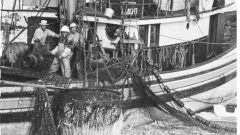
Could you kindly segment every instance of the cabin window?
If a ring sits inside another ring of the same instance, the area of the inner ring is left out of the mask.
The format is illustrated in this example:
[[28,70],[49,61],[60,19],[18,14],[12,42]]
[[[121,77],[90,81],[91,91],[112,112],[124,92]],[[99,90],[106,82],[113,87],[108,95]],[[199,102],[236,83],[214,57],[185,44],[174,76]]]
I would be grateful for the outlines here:
[[159,46],[159,28],[160,30],[159,24],[153,24],[155,25],[151,25],[151,29],[150,34],[151,32],[150,41],[150,46]]
[[139,31],[140,39],[143,41],[144,45],[147,45],[148,41],[148,25],[142,25],[144,26],[139,26]]
[[116,29],[117,29],[121,26],[112,24],[106,24],[106,29],[105,27],[106,34],[109,40],[113,41],[117,39],[117,36],[114,35],[115,31],[116,33]]

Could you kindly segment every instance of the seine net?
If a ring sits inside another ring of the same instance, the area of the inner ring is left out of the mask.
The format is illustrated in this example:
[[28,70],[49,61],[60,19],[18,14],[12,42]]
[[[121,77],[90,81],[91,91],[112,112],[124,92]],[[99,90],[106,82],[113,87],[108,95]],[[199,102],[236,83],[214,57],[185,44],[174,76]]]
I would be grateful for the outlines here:
[[[78,88],[74,89],[66,89],[63,91],[58,92],[56,94],[49,96],[46,89],[36,88],[34,94],[35,100],[33,116],[32,121],[32,125],[29,134],[52,135],[58,135],[56,134],[65,135],[83,135],[104,133],[105,134],[113,134],[113,132],[117,132],[120,133],[120,131],[114,131],[116,123],[121,122],[120,118],[121,114],[121,100],[120,93],[114,91],[103,89]],[[40,83],[50,83],[60,86],[65,85],[65,80],[59,76],[53,74],[41,79],[43,82]],[[34,82],[39,84],[40,82]]]

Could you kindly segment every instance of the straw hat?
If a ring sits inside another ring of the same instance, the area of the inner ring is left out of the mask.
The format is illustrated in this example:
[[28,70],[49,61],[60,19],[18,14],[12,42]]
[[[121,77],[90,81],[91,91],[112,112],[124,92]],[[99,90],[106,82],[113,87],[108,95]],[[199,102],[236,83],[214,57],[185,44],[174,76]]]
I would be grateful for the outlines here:
[[45,26],[48,25],[47,22],[47,20],[41,20],[41,23],[38,24]]

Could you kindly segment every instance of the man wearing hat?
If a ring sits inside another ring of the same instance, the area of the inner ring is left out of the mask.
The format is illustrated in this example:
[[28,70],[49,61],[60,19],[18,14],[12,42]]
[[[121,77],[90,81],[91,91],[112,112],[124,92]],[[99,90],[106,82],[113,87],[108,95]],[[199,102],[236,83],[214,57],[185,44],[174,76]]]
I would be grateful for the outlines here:
[[126,49],[126,46],[125,45],[121,46],[120,42],[121,38],[122,35],[122,39],[129,39],[130,38],[129,35],[128,36],[126,32],[125,31],[125,27],[124,29],[120,28],[116,29],[116,30],[114,34],[114,36],[118,37],[117,43],[112,42],[110,43],[116,47],[116,52],[114,57],[122,57],[122,56],[124,53],[124,49]]
[[[83,65],[80,63],[83,63],[83,56],[84,58],[83,51],[84,41],[84,37],[82,33],[77,32],[77,27],[76,23],[71,23],[70,25],[70,29],[69,42],[73,51],[75,52],[76,56],[75,63],[73,64],[76,64],[77,72],[79,78],[80,80],[83,76],[83,73],[82,68],[83,70]],[[80,48],[82,49],[77,49],[76,47]]]
[[48,29],[47,28],[48,25],[46,20],[41,20],[41,23],[39,23],[41,27],[37,29],[36,30],[34,34],[34,36],[31,43],[34,44],[35,39],[36,40],[40,40],[40,43],[43,45],[45,45],[46,40],[48,36],[55,37],[59,38],[59,34],[57,34],[54,32]]
[[77,31],[77,27],[76,23],[71,23],[70,26],[70,36],[69,34],[70,43],[74,46],[78,46],[80,44],[82,47],[84,40],[84,36],[78,32]]
[[71,72],[70,63],[70,59],[73,53],[69,47],[69,42],[68,40],[70,31],[68,27],[68,26],[65,25],[61,28],[60,33],[61,31],[60,43],[49,53],[51,53],[56,56],[54,59],[50,68],[50,73],[57,72],[57,71],[61,65],[62,73],[62,74],[66,79],[71,80]]

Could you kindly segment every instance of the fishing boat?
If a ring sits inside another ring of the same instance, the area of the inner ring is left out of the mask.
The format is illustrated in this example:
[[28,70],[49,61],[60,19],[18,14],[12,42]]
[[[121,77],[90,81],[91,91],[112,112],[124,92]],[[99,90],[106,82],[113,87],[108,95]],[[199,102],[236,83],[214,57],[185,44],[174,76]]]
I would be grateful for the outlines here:
[[[89,87],[99,87],[111,89],[122,93],[123,105],[125,111],[125,115],[133,115],[126,124],[137,122],[138,125],[140,119],[144,122],[159,118],[161,114],[156,108],[156,104],[149,95],[141,90],[146,86],[163,102],[170,104],[178,100],[173,99],[172,95],[177,96],[183,103],[185,107],[189,108],[193,111],[199,111],[211,107],[215,104],[226,104],[230,102],[235,102],[237,93],[236,86],[236,77],[237,73],[236,64],[236,40],[226,41],[224,33],[226,22],[229,21],[234,24],[236,12],[236,5],[235,1],[213,0],[204,0],[194,1],[187,0],[183,1],[179,0],[172,1],[166,0],[129,0],[123,1],[115,0],[90,2],[90,1],[63,0],[46,2],[42,5],[43,2],[38,3],[38,7],[43,7],[39,10],[35,7],[27,5],[27,1],[20,0],[18,7],[20,9],[15,9],[16,0],[13,9],[2,9],[2,17],[12,18],[20,15],[19,24],[26,29],[24,32],[18,31],[12,41],[5,41],[6,45],[12,46],[13,51],[13,41],[16,40],[30,44],[35,28],[42,18],[50,22],[49,28],[58,33],[60,25],[75,22],[79,25],[79,29],[84,35],[86,40],[86,44],[93,44],[100,43],[105,52],[104,53],[110,60],[103,65],[99,64],[99,68],[82,69],[85,73],[80,73],[76,71],[77,74],[67,89]],[[30,93],[37,87],[48,88],[50,93],[59,88],[51,84],[41,85],[35,85],[27,83],[26,80],[37,80],[44,77],[48,74],[49,63],[51,64],[52,56],[44,55],[43,59],[48,62],[43,65],[24,67],[24,58],[9,60],[9,49],[4,49],[6,50],[2,57],[6,57],[8,61],[6,65],[1,66],[2,79],[1,83],[0,114],[29,112],[33,110],[34,101]],[[49,39],[49,44],[50,48],[56,47],[55,39]],[[32,63],[40,63],[41,59],[36,56],[36,60]],[[120,30],[121,34],[126,36],[116,36],[116,32]],[[128,74],[133,73],[141,80],[135,78]],[[20,81],[14,82],[19,77],[25,78]],[[25,32],[24,39],[18,36]],[[22,29],[16,20],[16,27]],[[118,45],[123,46],[123,51],[117,47]],[[10,28],[5,21],[5,28]],[[78,68],[73,63],[73,70]],[[118,52],[122,54],[120,60]],[[86,67],[86,63],[80,63]],[[179,105],[173,106],[179,109]],[[151,68],[156,72],[151,72]],[[35,27],[29,27],[30,24]]]

